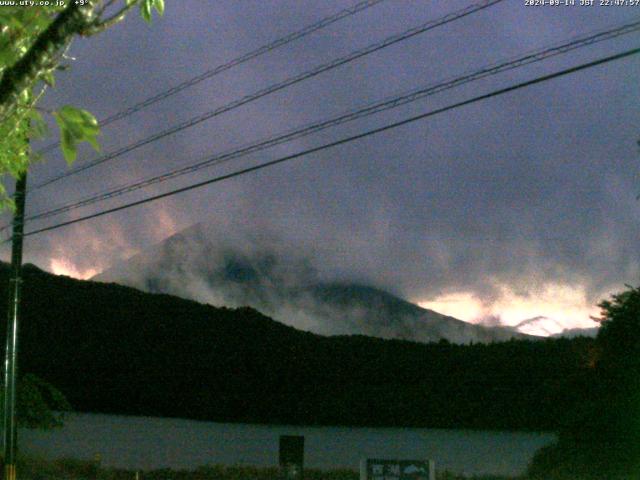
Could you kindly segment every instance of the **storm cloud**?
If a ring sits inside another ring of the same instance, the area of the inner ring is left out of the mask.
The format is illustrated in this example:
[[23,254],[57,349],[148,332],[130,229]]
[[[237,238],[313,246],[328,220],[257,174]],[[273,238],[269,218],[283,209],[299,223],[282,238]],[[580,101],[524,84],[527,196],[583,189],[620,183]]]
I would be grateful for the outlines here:
[[[505,298],[545,301],[570,289],[587,309],[606,296],[638,281],[640,266],[637,244],[640,233],[638,117],[640,62],[631,57],[494,98],[268,169],[104,217],[28,238],[25,259],[50,270],[55,260],[77,275],[89,276],[197,222],[208,223],[220,236],[240,230],[266,238],[272,231],[289,248],[308,253],[323,278],[365,282],[420,303],[458,294],[478,299],[484,306],[503,305]],[[637,7],[528,7],[523,0],[507,0],[498,5],[363,58],[134,151],[104,165],[32,193],[28,200],[28,214],[193,162],[204,155],[218,153],[406,91],[542,47],[630,21],[640,15]],[[48,107],[69,103],[84,107],[101,118],[349,5],[350,1],[184,1],[167,3],[166,15],[148,26],[134,15],[99,37],[77,41],[69,54],[77,59],[43,100]],[[199,84],[103,129],[102,146],[107,152],[427,20],[464,7],[469,1],[387,1],[296,42]],[[399,108],[297,140],[242,159],[166,182],[115,200],[55,218],[61,221],[292,153],[531,78],[628,49],[640,40],[635,33],[480,81]],[[34,169],[29,182],[37,183],[67,168],[57,153]],[[495,323],[501,312],[490,309],[472,319]],[[83,147],[79,163],[97,155]],[[55,223],[33,222],[33,228]]]

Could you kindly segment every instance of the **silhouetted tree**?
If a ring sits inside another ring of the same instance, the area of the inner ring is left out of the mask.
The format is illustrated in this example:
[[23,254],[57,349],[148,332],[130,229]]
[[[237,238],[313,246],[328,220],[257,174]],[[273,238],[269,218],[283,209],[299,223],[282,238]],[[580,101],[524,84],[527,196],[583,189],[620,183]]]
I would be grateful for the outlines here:
[[538,452],[530,468],[530,475],[535,478],[556,479],[640,479],[640,288],[631,288],[601,303],[601,327],[596,340],[596,359],[594,371],[594,383],[588,391],[579,411],[575,412],[571,421],[561,432],[557,443]]

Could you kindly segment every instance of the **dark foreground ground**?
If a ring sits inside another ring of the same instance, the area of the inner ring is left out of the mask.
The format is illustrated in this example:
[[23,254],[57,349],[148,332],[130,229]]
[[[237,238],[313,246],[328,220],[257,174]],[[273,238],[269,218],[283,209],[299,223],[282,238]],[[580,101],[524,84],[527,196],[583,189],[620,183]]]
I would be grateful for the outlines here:
[[[139,471],[102,468],[95,462],[72,459],[62,459],[54,461],[48,461],[30,458],[21,460],[18,465],[18,478],[26,480],[198,480],[274,480],[282,478],[278,468],[261,468],[253,467],[212,465],[200,467],[194,470],[179,470],[165,469],[146,471]],[[359,473],[352,470],[328,470],[306,469],[304,473],[304,480],[359,480]],[[523,477],[516,478],[510,477],[486,476],[462,477],[445,472],[437,472],[437,480],[461,480],[471,478],[475,480],[527,480]]]

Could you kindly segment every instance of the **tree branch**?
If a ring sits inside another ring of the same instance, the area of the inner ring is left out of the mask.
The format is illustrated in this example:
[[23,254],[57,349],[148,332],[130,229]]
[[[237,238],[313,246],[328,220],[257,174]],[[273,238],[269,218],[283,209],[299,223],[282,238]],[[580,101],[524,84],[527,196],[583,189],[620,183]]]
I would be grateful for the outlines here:
[[78,34],[93,21],[93,12],[96,6],[96,1],[90,1],[83,5],[72,3],[62,12],[58,15],[45,31],[41,33],[35,42],[24,56],[11,67],[6,69],[0,81],[0,118],[5,119],[8,114],[15,109],[21,93],[26,89],[32,86],[38,79],[39,74],[46,69],[51,67],[51,63],[57,52],[64,48],[74,35]]
[[129,10],[135,7],[138,3],[137,0],[126,5],[110,17],[102,21],[99,21],[102,13],[104,9],[98,14],[96,20],[82,31],[81,34],[87,36],[93,35],[101,32],[122,21],[125,17]]

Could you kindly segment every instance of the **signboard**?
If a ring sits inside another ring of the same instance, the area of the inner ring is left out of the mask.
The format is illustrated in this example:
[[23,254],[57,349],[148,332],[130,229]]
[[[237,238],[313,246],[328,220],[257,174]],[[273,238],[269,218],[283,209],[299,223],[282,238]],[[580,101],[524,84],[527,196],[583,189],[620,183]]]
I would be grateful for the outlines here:
[[367,459],[361,461],[360,476],[360,480],[435,480],[435,466],[433,460],[402,460],[380,459]]
[[285,435],[280,436],[279,447],[279,463],[282,477],[286,479],[293,480],[302,479],[304,456],[304,436],[292,436]]

